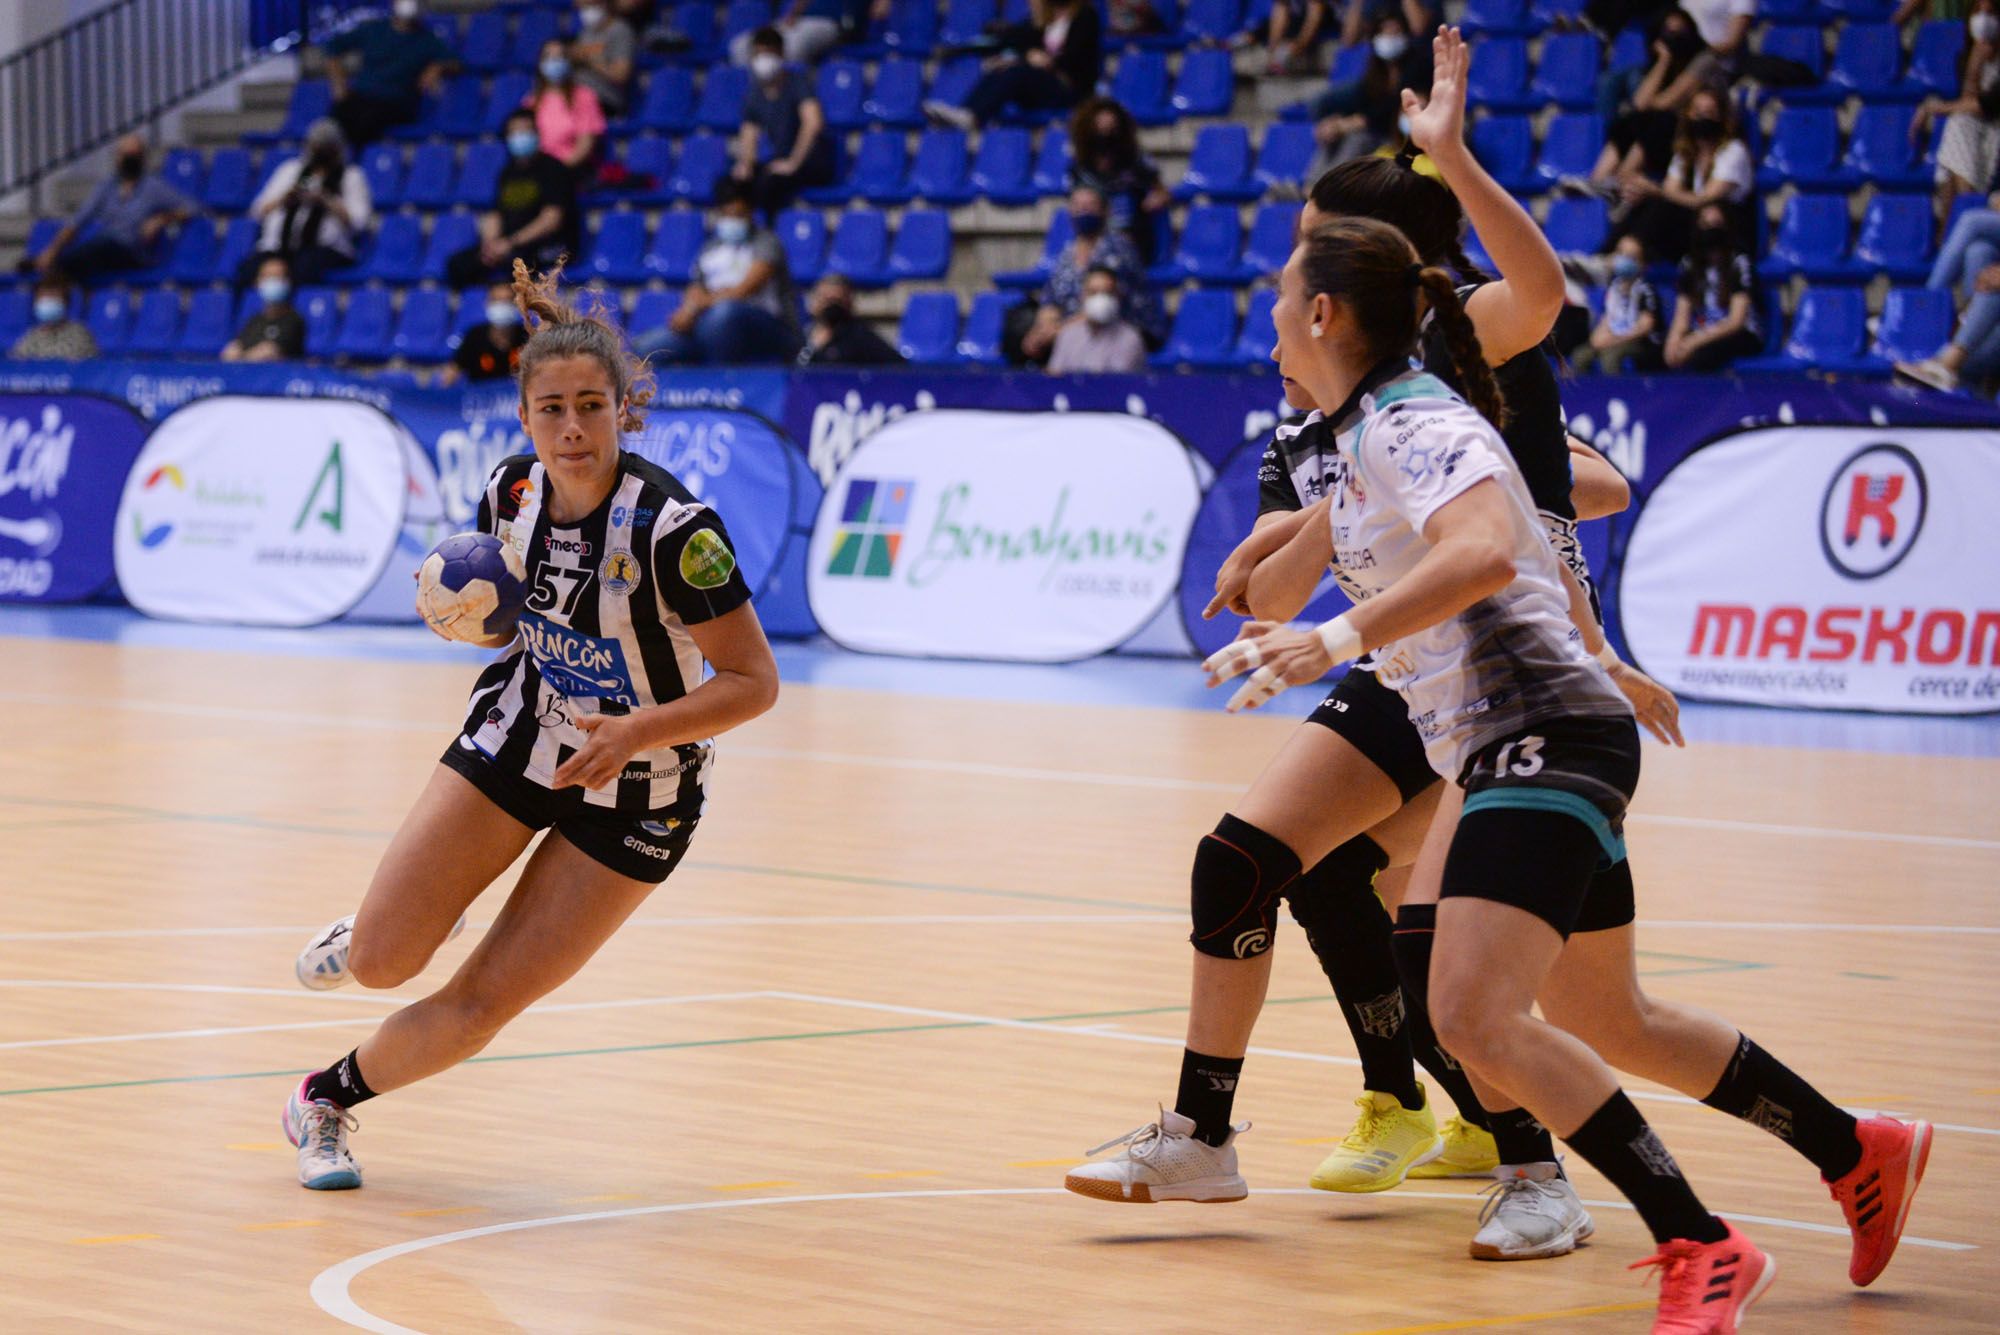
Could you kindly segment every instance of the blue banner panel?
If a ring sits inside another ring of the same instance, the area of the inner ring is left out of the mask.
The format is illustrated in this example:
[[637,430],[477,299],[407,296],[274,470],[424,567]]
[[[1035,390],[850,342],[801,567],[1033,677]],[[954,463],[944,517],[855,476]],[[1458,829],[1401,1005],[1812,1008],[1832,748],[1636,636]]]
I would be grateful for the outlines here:
[[146,423],[121,401],[74,394],[0,394],[0,601],[72,602],[92,597],[109,583],[113,575],[112,538],[120,493],[149,431]]

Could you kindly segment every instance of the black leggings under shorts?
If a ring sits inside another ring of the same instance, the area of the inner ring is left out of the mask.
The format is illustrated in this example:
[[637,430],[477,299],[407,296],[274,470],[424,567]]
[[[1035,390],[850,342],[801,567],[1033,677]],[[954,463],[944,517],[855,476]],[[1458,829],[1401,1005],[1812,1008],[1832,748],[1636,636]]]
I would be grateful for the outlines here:
[[588,806],[579,787],[555,791],[504,770],[460,735],[441,757],[441,763],[464,777],[507,815],[533,830],[553,828],[588,857],[620,875],[651,884],[663,883],[685,855],[699,817],[673,809],[639,815]]
[[1312,712],[1307,721],[1326,727],[1353,745],[1395,784],[1406,804],[1440,779],[1427,759],[1424,745],[1400,694],[1382,684],[1372,671],[1352,666],[1336,684],[1331,694]]

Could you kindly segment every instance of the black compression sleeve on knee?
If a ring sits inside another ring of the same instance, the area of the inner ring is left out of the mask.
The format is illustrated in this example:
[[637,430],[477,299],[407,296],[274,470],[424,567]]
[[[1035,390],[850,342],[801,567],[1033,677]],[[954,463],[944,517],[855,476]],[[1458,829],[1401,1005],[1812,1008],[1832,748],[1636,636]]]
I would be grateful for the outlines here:
[[1300,873],[1300,859],[1283,842],[1233,815],[1223,815],[1214,832],[1203,837],[1197,849],[1191,879],[1192,944],[1200,952],[1221,958],[1250,958],[1270,950],[1278,902]]
[[1460,1119],[1482,1129],[1490,1129],[1490,1122],[1461,1067],[1438,1043],[1428,1016],[1427,1001],[1428,978],[1436,925],[1435,904],[1404,904],[1399,911],[1392,939],[1394,955],[1407,1004],[1409,1041],[1414,1058],[1456,1105]]
[[1392,921],[1372,888],[1377,874],[1388,865],[1388,854],[1364,834],[1345,843],[1300,875],[1288,897],[1293,917],[1306,932],[1308,942],[1333,989],[1361,1062],[1366,1090],[1389,1094],[1409,1109],[1423,1106],[1423,1096],[1416,1084],[1406,1022],[1406,1006],[1392,948]]

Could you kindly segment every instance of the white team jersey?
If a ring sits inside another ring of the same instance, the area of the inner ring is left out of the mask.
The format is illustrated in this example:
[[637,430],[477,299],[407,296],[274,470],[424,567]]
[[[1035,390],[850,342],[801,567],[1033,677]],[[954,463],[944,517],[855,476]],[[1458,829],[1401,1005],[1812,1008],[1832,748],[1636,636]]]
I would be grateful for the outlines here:
[[1587,652],[1571,620],[1556,558],[1529,492],[1497,432],[1483,417],[1427,372],[1404,370],[1363,383],[1356,409],[1333,424],[1337,451],[1325,461],[1336,578],[1357,603],[1380,593],[1408,574],[1430,550],[1422,529],[1440,508],[1481,481],[1492,479],[1506,495],[1512,519],[1515,577],[1505,589],[1442,623],[1374,650],[1372,665],[1383,684],[1402,693],[1434,769],[1454,781],[1477,749],[1554,716],[1628,716],[1629,704]]

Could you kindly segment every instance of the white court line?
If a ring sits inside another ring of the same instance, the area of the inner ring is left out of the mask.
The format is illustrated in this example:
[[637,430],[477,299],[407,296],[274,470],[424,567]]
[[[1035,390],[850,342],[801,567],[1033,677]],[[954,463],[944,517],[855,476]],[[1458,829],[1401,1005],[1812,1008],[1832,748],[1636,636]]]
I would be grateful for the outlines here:
[[298,987],[288,989],[229,985],[33,979],[0,979],[0,987],[31,989],[144,991],[237,995],[269,996],[329,1002],[334,1001],[393,1006],[406,1005],[417,998],[361,992],[314,991]]
[[[755,915],[663,917],[637,917],[627,920],[625,926],[678,928],[762,926],[910,925],[1117,924],[1185,921],[1185,913],[1149,913],[1045,914],[915,914],[893,915]],[[303,935],[320,928],[289,926],[208,928],[150,928],[0,932],[0,943],[69,941],[166,937],[237,936],[294,934]],[[490,922],[467,923],[472,930],[484,930]]]
[[1802,922],[1770,922],[1715,920],[1663,920],[1639,919],[1636,925],[1642,928],[1806,932],[1855,932],[1901,934],[1980,935],[2000,935],[2000,926],[1987,926],[1956,924],[1830,923]]
[[[615,1219],[772,1206],[1000,1196],[1040,1197],[1065,1195],[1064,1187],[905,1190],[837,1193],[698,1201],[543,1217],[482,1226],[397,1243],[344,1260],[320,1272],[311,1282],[310,1295],[319,1309],[348,1325],[381,1335],[425,1335],[421,1332],[369,1313],[350,1295],[352,1281],[374,1266],[407,1255],[454,1243],[514,1232]],[[1771,1228],[1846,1236],[1847,1228],[1787,1219],[1722,1211],[1727,1218]],[[1390,1201],[1441,1200],[1468,1203],[1475,1199],[1470,1193],[1399,1190],[1370,1197],[1369,1205]],[[1902,1245],[1954,1252],[1977,1250],[1977,1245],[1904,1235]],[[1307,1187],[1258,1190],[1257,1195],[1319,1197],[1324,1203],[1326,1194]],[[1591,1208],[1632,1210],[1628,1202],[1586,1200]]]

